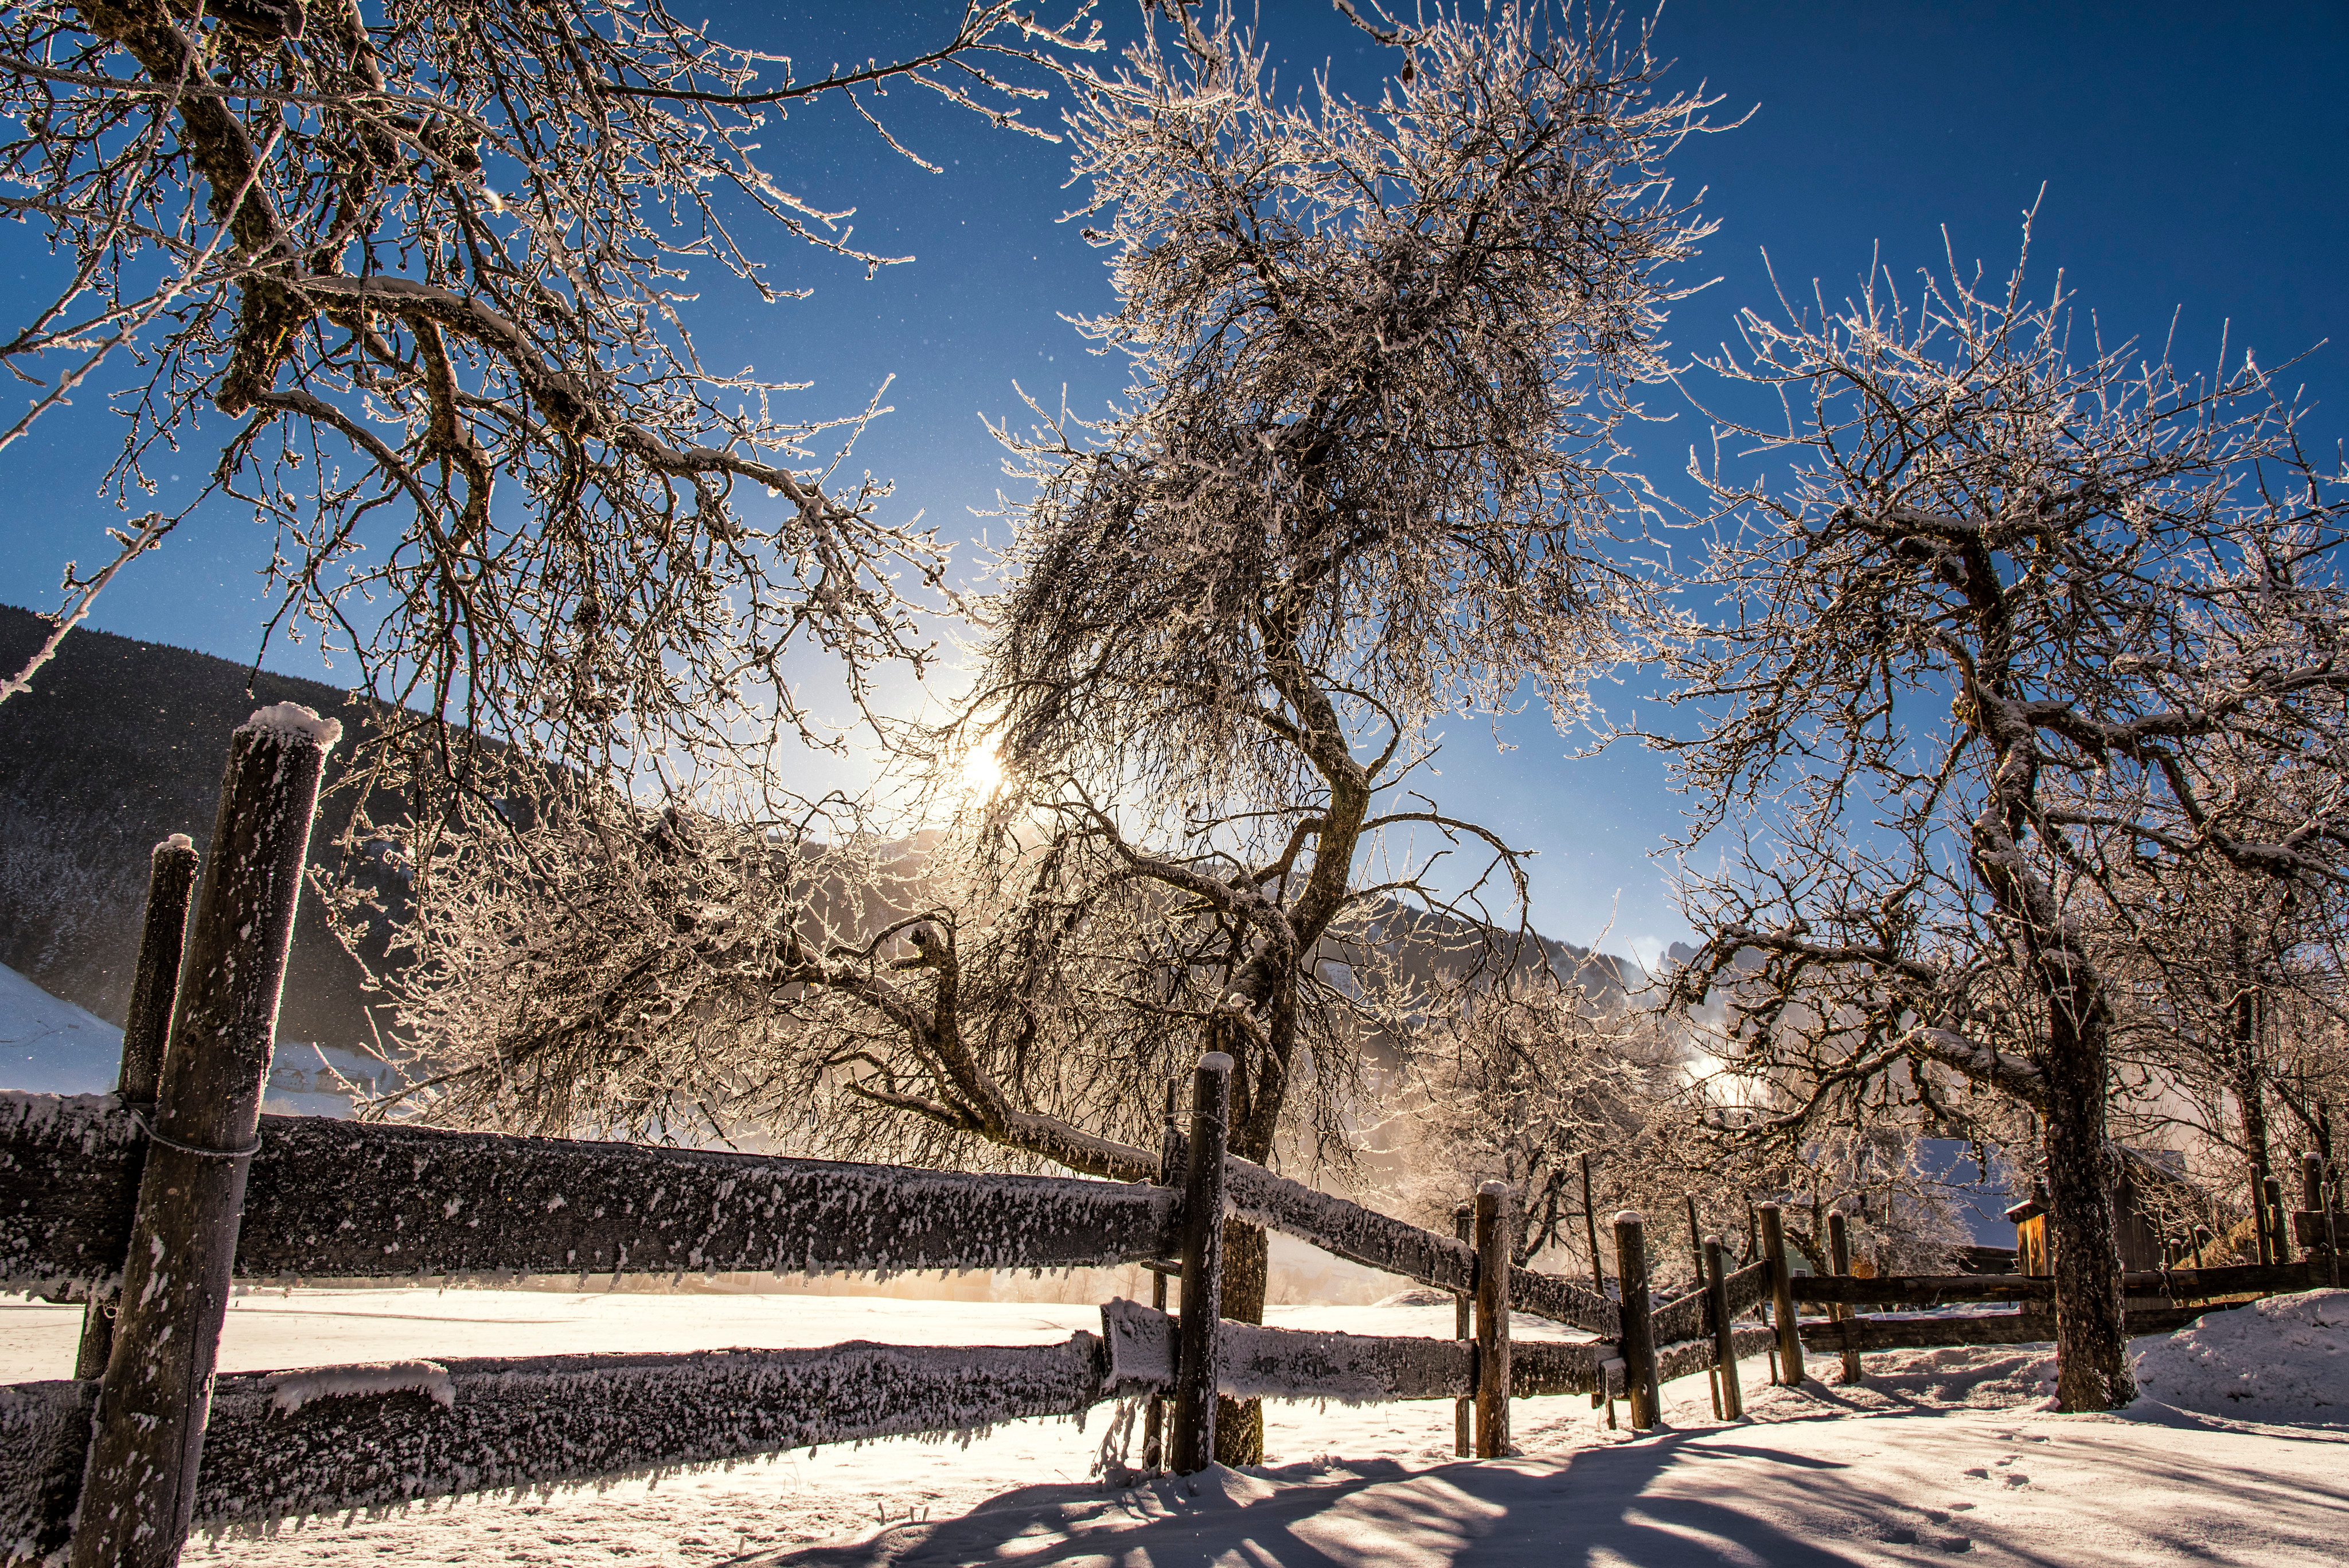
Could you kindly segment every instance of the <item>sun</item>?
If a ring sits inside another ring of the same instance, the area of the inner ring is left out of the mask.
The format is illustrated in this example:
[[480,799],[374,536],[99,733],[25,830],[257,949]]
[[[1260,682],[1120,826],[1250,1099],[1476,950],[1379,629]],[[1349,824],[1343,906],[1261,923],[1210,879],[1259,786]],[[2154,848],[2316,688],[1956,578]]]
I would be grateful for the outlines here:
[[1003,776],[1001,762],[990,742],[970,752],[961,762],[957,782],[960,792],[972,799],[985,799],[993,795],[1002,784]]

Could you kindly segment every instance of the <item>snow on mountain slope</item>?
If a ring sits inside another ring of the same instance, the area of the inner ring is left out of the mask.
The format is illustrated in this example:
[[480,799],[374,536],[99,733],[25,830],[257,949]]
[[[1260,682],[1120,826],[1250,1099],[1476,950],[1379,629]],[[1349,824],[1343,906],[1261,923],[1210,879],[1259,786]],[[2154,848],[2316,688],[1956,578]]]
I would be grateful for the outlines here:
[[114,1088],[119,1058],[120,1030],[82,1008],[51,995],[15,971],[0,965],[0,1088],[65,1095],[107,1093]]
[[[82,1008],[52,995],[13,969],[0,965],[0,1089],[67,1095],[111,1093],[116,1085],[120,1055],[121,1030]],[[319,1048],[294,1042],[280,1042],[262,1109],[274,1114],[348,1117],[351,1099],[337,1078],[357,1080],[386,1071],[351,1052]]]

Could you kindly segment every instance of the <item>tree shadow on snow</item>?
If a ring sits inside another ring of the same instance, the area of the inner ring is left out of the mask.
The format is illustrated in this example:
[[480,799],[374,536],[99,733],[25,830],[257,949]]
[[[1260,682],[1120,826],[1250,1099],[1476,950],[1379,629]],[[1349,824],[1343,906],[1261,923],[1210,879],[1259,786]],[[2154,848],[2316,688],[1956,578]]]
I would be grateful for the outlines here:
[[[1694,1434],[1669,1433],[1606,1449],[1495,1463],[1464,1461],[1416,1471],[1386,1459],[1346,1464],[1325,1481],[1298,1478],[1253,1501],[1218,1496],[1166,1499],[1166,1481],[1147,1495],[1080,1485],[1032,1486],[1002,1494],[959,1519],[894,1526],[861,1541],[761,1553],[738,1560],[740,1568],[941,1568],[947,1564],[1115,1564],[1119,1568],[1183,1568],[1218,1561],[1263,1568],[1598,1568],[1879,1563],[1880,1555],[1847,1553],[1809,1530],[1810,1517],[1777,1520],[1744,1506],[1742,1497],[1649,1496],[1650,1484],[1677,1466],[1759,1459],[1783,1465],[1789,1487],[1815,1496],[1820,1476],[1842,1465],[1748,1445],[1688,1448]],[[1876,1539],[1901,1540],[1898,1524]]]

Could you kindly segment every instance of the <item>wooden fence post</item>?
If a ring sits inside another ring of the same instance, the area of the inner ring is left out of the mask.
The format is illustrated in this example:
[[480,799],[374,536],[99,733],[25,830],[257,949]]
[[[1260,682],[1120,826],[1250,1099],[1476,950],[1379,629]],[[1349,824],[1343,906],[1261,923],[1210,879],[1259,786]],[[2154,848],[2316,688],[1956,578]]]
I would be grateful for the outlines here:
[[1719,1236],[1708,1236],[1704,1241],[1710,1325],[1714,1340],[1714,1357],[1725,1417],[1732,1420],[1743,1416],[1742,1393],[1728,1295],[1723,1245]]
[[[1593,1292],[1602,1302],[1606,1300],[1605,1274],[1595,1220],[1590,1168],[1588,1153],[1583,1151],[1578,1157],[1587,1239],[1593,1272]],[[1593,1408],[1604,1405],[1608,1429],[1617,1429],[1614,1399],[1609,1386],[1602,1372],[1599,1389],[1592,1396]]]
[[[144,1115],[153,1112],[177,983],[187,917],[199,858],[190,837],[175,833],[155,846],[150,855],[150,880],[122,1042],[116,1095],[127,1106]],[[94,1296],[88,1304],[73,1376],[81,1381],[102,1377],[110,1349],[116,1298]],[[124,1232],[121,1251],[127,1256],[130,1238]]]
[[2254,1228],[2255,1252],[2253,1261],[2261,1265],[2267,1265],[2276,1262],[2267,1212],[2266,1200],[2261,1179],[2254,1173],[2250,1179],[2251,1207]]
[[2282,1184],[2279,1179],[2271,1175],[2264,1179],[2262,1188],[2267,1221],[2273,1239],[2273,1262],[2282,1264],[2292,1262],[2292,1249],[2284,1215]]
[[1762,1250],[1771,1267],[1773,1310],[1776,1331],[1780,1382],[1786,1386],[1798,1386],[1806,1376],[1784,1234],[1782,1209],[1777,1203],[1764,1203],[1757,1207]]
[[[1170,1077],[1165,1085],[1161,1152],[1157,1186],[1173,1187],[1177,1182],[1176,1156],[1182,1146],[1180,1131],[1176,1119],[1177,1081]],[[1142,1462],[1144,1470],[1158,1470],[1164,1459],[1164,1434],[1168,1402],[1163,1394],[1151,1396],[1145,1407]],[[1152,1303],[1154,1309],[1164,1312],[1167,1305],[1167,1275],[1162,1269],[1152,1269]]]
[[[1838,1211],[1830,1214],[1828,1220],[1831,1270],[1837,1276],[1850,1276],[1850,1269],[1846,1215]],[[1863,1366],[1860,1354],[1848,1339],[1842,1353],[1843,1384],[1857,1385],[1863,1381]],[[1837,1306],[1831,1316],[1839,1321],[1849,1321],[1855,1317],[1855,1308],[1847,1303]]]
[[1620,1210],[1613,1220],[1619,1277],[1621,1282],[1620,1340],[1630,1421],[1634,1430],[1648,1430],[1661,1424],[1643,1217],[1637,1210]]
[[2336,1224],[2326,1189],[2324,1156],[2317,1152],[2303,1153],[2302,1167],[2304,1210],[2313,1214],[2311,1243],[2322,1245],[2327,1254],[2332,1287],[2339,1289],[2341,1261]]
[[[1469,1457],[1472,1453],[1472,1416],[1475,1401],[1473,1395],[1455,1399],[1455,1457]],[[1455,1338],[1464,1342],[1473,1341],[1474,1293],[1455,1293]],[[1473,1203],[1464,1203],[1455,1207],[1454,1213],[1455,1238],[1473,1246],[1475,1241],[1475,1209]]]
[[1170,1469],[1182,1475],[1201,1471],[1214,1461],[1220,1312],[1220,1281],[1226,1168],[1225,1158],[1229,1119],[1232,1057],[1219,1051],[1203,1054],[1195,1071],[1185,1200],[1178,1352]]
[[76,1568],[164,1568],[176,1563],[191,1521],[211,1386],[230,1287],[245,1179],[269,1064],[295,909],[326,752],[339,739],[340,725],[291,703],[259,710],[233,735],[208,865],[197,902],[153,1116],[120,1299],[68,1561]]
[[1509,1450],[1510,1342],[1509,1338],[1510,1293],[1514,1227],[1507,1183],[1495,1180],[1482,1183],[1475,1201],[1475,1246],[1477,1253],[1475,1306],[1476,1354],[1475,1444],[1477,1458],[1505,1458]]
[[[1709,1278],[1697,1210],[1692,1195],[1684,1192],[1683,1198],[1689,1227],[1694,1272],[1694,1292],[1705,1295],[1708,1315],[1711,1310],[1711,1299],[1707,1282]],[[1708,1366],[1709,1386],[1715,1419],[1724,1418],[1726,1410],[1720,1384],[1717,1366]]]

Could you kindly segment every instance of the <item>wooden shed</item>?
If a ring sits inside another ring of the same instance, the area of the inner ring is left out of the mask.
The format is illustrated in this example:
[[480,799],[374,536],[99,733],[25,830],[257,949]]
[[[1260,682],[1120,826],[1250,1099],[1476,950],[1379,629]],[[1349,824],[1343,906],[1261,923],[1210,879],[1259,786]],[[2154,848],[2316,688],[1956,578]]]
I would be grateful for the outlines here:
[[[2120,1170],[2114,1192],[2116,1236],[2120,1262],[2125,1271],[2158,1271],[2167,1264],[2162,1231],[2156,1217],[2167,1199],[2171,1208],[2181,1194],[2190,1201],[2199,1200],[2155,1158],[2137,1149],[2118,1149]],[[2016,1225],[2017,1271],[2024,1275],[2053,1275],[2052,1240],[2047,1227],[2047,1201],[2044,1187],[2035,1187],[2032,1197],[2004,1210],[2004,1217]]]

